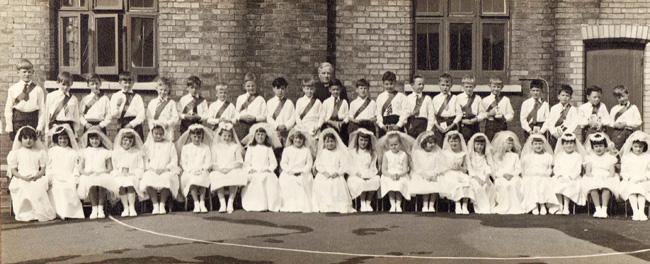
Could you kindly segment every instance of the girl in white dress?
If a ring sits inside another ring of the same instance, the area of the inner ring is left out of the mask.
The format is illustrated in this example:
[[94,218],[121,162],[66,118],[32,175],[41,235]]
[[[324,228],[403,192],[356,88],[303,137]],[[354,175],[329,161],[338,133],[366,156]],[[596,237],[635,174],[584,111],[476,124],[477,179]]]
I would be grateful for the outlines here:
[[327,212],[345,213],[349,213],[354,211],[351,205],[351,196],[343,174],[350,173],[350,157],[347,149],[343,142],[334,129],[330,128],[325,128],[318,137],[317,157],[314,166],[316,173],[313,185],[312,204],[312,210],[316,212],[329,213]]
[[[216,135],[212,148],[212,162],[211,171],[209,175],[210,179],[210,188],[212,192],[216,192],[220,203],[219,212],[225,212],[232,213],[234,210],[234,201],[239,187],[246,185],[247,181],[242,169],[243,163],[243,157],[241,145],[234,130],[233,124],[228,121],[223,121],[218,124]],[[228,196],[227,205],[225,197],[227,191]]]
[[450,131],[445,136],[443,144],[443,149],[441,153],[439,173],[441,178],[441,182],[444,187],[442,191],[444,195],[455,202],[455,214],[469,214],[468,208],[470,200],[474,200],[474,193],[471,186],[470,177],[467,173],[467,147],[461,133],[457,131]]
[[494,208],[493,213],[500,214],[521,214],[525,213],[523,206],[522,207],[523,195],[521,189],[521,165],[519,155],[521,148],[518,137],[512,131],[501,131],[494,136],[493,143],[494,149],[493,156],[494,164],[493,171],[495,179],[496,206]]
[[144,161],[143,144],[141,139],[136,131],[130,128],[123,128],[118,132],[113,145],[113,151],[111,157],[113,170],[111,174],[116,184],[116,189],[112,192],[118,193],[124,209],[121,215],[122,217],[131,216],[137,216],[135,205],[136,194],[143,198],[142,192],[140,194],[139,183],[144,171]]
[[421,212],[435,212],[435,205],[438,198],[438,193],[442,190],[438,178],[438,171],[437,173],[440,151],[440,149],[435,142],[435,137],[433,131],[427,131],[420,134],[413,145],[411,154],[413,162],[413,167],[409,184],[408,189],[411,196],[423,195],[423,202]]
[[272,149],[281,147],[281,143],[273,130],[265,123],[257,123],[250,127],[249,133],[242,141],[248,146],[246,152],[244,159],[244,173],[246,173],[247,184],[242,190],[242,205],[244,210],[249,211],[270,211],[275,212],[279,211],[281,205],[279,185],[278,177],[273,173],[278,164]]
[[84,215],[81,202],[77,192],[77,184],[79,180],[79,161],[78,146],[73,133],[69,126],[53,126],[50,130],[52,133],[49,142],[54,145],[48,151],[48,160],[47,164],[46,175],[50,182],[51,187],[48,192],[51,202],[55,208],[58,216],[63,220],[70,218],[84,219]]
[[84,133],[80,139],[80,144],[81,148],[80,155],[80,178],[77,192],[80,198],[91,202],[92,210],[89,217],[90,219],[105,218],[104,205],[107,199],[116,197],[114,190],[117,189],[116,183],[110,173],[112,171],[111,150],[113,146],[110,140],[98,127],[91,127]]
[[590,196],[595,207],[595,211],[593,217],[598,218],[608,218],[607,210],[608,204],[610,199],[617,190],[620,183],[619,179],[615,174],[615,166],[617,159],[613,153],[615,153],[614,144],[610,141],[608,136],[603,133],[595,133],[590,135],[585,143],[585,147],[588,154],[585,159],[585,164],[586,168],[584,177],[582,179],[582,186],[583,194]]
[[576,140],[576,135],[568,131],[562,135],[556,144],[555,151],[553,172],[556,186],[555,191],[557,197],[560,204],[559,214],[568,215],[571,201],[581,206],[585,204],[586,198],[582,195],[581,186],[581,175],[585,151],[580,142]]
[[553,165],[553,154],[552,149],[545,137],[541,134],[531,134],[528,138],[523,148],[521,156],[522,168],[522,190],[524,197],[523,202],[524,212],[532,212],[533,215],[546,215],[547,212],[554,213],[558,211],[558,201],[555,195],[555,182],[551,177]]
[[402,198],[409,200],[411,196],[408,189],[409,179],[409,174],[411,167],[410,156],[406,153],[411,150],[412,146],[415,142],[413,138],[404,133],[396,131],[390,131],[379,140],[378,149],[381,156],[381,168],[380,187],[382,197],[388,195],[391,207],[389,212],[402,212]]
[[648,152],[649,135],[641,131],[636,131],[627,139],[621,150],[621,170],[620,174],[622,179],[620,186],[620,195],[623,200],[629,200],[631,207],[633,211],[632,220],[637,221],[645,221],[649,219],[645,213],[646,196],[650,194],[650,155]]
[[46,221],[53,220],[56,216],[55,210],[48,197],[48,179],[44,177],[47,159],[47,155],[43,143],[37,139],[37,135],[35,129],[30,126],[24,126],[17,131],[11,150],[8,155],[7,159],[8,165],[8,176],[11,180],[9,186],[13,212],[17,221],[33,221],[31,220]]
[[312,171],[313,161],[313,157],[311,153],[311,144],[308,133],[295,128],[289,132],[283,152],[280,165],[282,170],[279,178],[280,194],[282,203],[280,211],[285,212],[300,212],[307,213],[312,212],[311,204],[312,200],[312,194],[313,176]]
[[492,209],[495,205],[495,196],[493,180],[492,166],[493,162],[492,157],[492,147],[486,135],[482,133],[477,133],[472,136],[468,142],[467,167],[470,178],[470,182],[475,198],[473,202],[474,212],[478,214],[488,214],[492,213]]
[[371,200],[374,194],[380,187],[380,178],[378,174],[377,161],[378,154],[376,152],[377,140],[373,133],[366,129],[361,128],[354,131],[350,136],[350,141],[348,149],[351,163],[350,174],[347,180],[348,185],[352,199],[361,198],[360,207],[360,212],[372,212]]
[[211,160],[212,156],[210,147],[212,143],[212,131],[199,124],[194,124],[189,126],[188,130],[183,133],[176,143],[176,148],[181,150],[181,155],[180,163],[182,171],[180,185],[183,197],[191,196],[194,202],[193,213],[207,213],[208,209],[205,205],[205,195],[210,185],[210,180],[208,172],[212,164]]
[[154,124],[144,144],[145,164],[146,169],[140,182],[140,191],[147,194],[153,205],[152,214],[166,214],[165,204],[170,197],[173,200],[177,197],[179,188],[179,179],[180,169],[178,166],[178,154],[175,146],[171,139],[171,133],[166,130],[164,125],[158,124]]

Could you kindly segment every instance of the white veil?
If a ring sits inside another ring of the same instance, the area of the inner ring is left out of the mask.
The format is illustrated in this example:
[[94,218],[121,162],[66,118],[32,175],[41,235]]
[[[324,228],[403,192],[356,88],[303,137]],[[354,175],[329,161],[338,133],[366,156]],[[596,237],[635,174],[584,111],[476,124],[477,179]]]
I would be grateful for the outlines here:
[[576,149],[574,150],[582,156],[585,156],[586,152],[585,149],[582,144],[578,141],[576,136],[574,133],[570,132],[565,132],[558,140],[555,147],[555,151],[554,152],[556,156],[561,153],[565,153],[564,149],[562,146],[562,142],[565,141],[575,141]]
[[522,158],[533,153],[534,153],[534,151],[532,145],[533,140],[538,139],[536,140],[541,140],[543,143],[543,147],[545,152],[550,154],[553,155],[553,149],[550,145],[546,139],[546,137],[541,134],[531,134],[526,141],[526,142],[523,147],[521,153]]
[[468,153],[467,152],[467,145],[465,140],[460,132],[455,130],[454,130],[447,132],[445,135],[443,143],[443,150],[451,150],[451,147],[448,142],[449,142],[449,138],[453,135],[457,135],[459,137],[460,141],[461,148],[462,152]]
[[647,143],[646,144],[646,148],[644,152],[648,151],[647,147],[650,146],[650,136],[646,133],[642,131],[639,130],[632,133],[625,142],[620,151],[622,157],[631,152],[631,149],[634,143],[639,141]]
[[[16,151],[21,148],[22,148],[22,143],[20,139],[21,134],[25,129],[29,129],[33,131],[36,135],[36,131],[33,127],[29,126],[24,126],[17,130],[12,146],[12,151]],[[37,136],[34,142],[33,148],[39,150],[43,150],[45,149],[45,145]],[[7,177],[11,178],[12,177],[11,168],[7,168]]]
[[493,149],[492,145],[487,136],[483,133],[477,133],[470,137],[470,138],[467,144],[467,151],[468,155],[470,158],[475,155],[477,155],[476,151],[474,149],[474,142],[475,142],[477,138],[484,138],[485,144],[484,154],[489,163],[490,161],[491,163],[491,158],[493,153]]
[[296,128],[292,128],[294,129],[290,130],[285,141],[285,148],[293,145],[295,136],[299,134],[303,136],[304,137],[304,141],[303,146],[311,150],[313,147],[314,142],[312,138],[309,134],[309,133],[303,130]]
[[233,139],[233,141],[237,144],[241,144],[235,131],[234,130],[234,126],[231,122],[227,121],[220,121],[218,125],[214,135],[215,139],[214,140],[215,143],[223,143],[220,135],[222,131],[230,131],[232,135]]
[[493,139],[492,143],[493,149],[493,158],[497,161],[502,160],[506,152],[506,146],[507,140],[511,138],[513,141],[514,152],[518,154],[521,153],[521,145],[518,136],[514,132],[510,131],[502,131],[497,133]]
[[86,148],[89,146],[88,139],[89,135],[93,134],[98,135],[103,147],[109,150],[113,149],[113,144],[109,138],[98,128],[98,127],[94,126],[89,129],[80,137],[79,142],[79,146],[82,148]]
[[115,151],[117,150],[124,151],[124,150],[121,145],[121,141],[124,136],[128,134],[133,134],[134,138],[133,147],[137,148],[139,150],[143,150],[143,144],[142,140],[139,135],[136,131],[130,128],[122,128],[118,133],[114,140],[113,149]]
[[342,157],[341,161],[343,162],[343,168],[346,173],[350,173],[351,169],[350,159],[351,161],[349,154],[348,149],[336,131],[332,128],[326,128],[319,134],[317,146],[317,154],[316,158],[317,162],[321,155],[322,151],[325,149],[324,144],[324,139],[325,135],[332,134],[336,141],[336,148],[334,151],[338,157]]
[[[429,130],[422,133],[416,138],[411,151],[414,152],[417,150],[425,151],[422,147],[423,142],[427,139],[430,138],[435,138],[435,136],[434,132]],[[436,144],[434,144],[434,148],[431,152],[438,152],[442,149]]]
[[190,142],[190,133],[193,131],[198,129],[203,130],[203,136],[202,143],[208,145],[206,146],[210,147],[212,146],[213,138],[213,131],[207,128],[200,124],[192,124],[194,125],[190,125],[188,129],[180,136],[176,142],[176,148],[178,152],[179,157],[180,157],[183,146]]
[[57,136],[64,133],[68,136],[68,140],[71,148],[75,150],[76,150],[80,149],[77,143],[76,138],[73,132],[68,125],[54,125],[49,131],[48,133],[49,143],[52,144],[51,147],[58,145],[55,141]]
[[614,144],[606,134],[602,132],[597,132],[599,133],[594,133],[588,136],[586,140],[585,141],[584,147],[587,154],[591,154],[593,151],[592,142],[600,142],[605,141],[607,145],[606,148],[611,153],[615,155],[617,151]]
[[250,127],[248,135],[244,137],[241,141],[243,145],[249,145],[254,141],[255,133],[258,129],[261,129],[265,131],[268,138],[271,144],[272,149],[273,148],[278,148],[282,147],[282,145],[279,138],[276,134],[274,129],[270,128],[270,126],[266,123],[257,123]]

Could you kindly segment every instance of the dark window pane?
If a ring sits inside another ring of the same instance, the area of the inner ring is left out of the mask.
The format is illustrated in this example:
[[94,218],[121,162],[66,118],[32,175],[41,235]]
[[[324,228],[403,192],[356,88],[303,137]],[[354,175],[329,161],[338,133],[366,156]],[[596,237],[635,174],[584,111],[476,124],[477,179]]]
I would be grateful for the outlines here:
[[475,0],[450,0],[450,12],[453,13],[473,13],[475,6]]
[[153,8],[154,6],[154,0],[129,0],[129,7],[134,8]]
[[450,58],[450,70],[472,70],[472,24],[460,23],[453,23],[449,25],[450,42],[449,40]]
[[86,0],[62,0],[61,2],[61,6],[64,7],[73,7],[73,8],[85,6],[86,4]]
[[505,13],[505,0],[483,0],[482,3],[482,8],[483,12],[488,13]]
[[80,27],[80,20],[76,17],[61,17],[62,29],[62,59],[62,66],[76,66],[80,58],[80,41],[79,37]]
[[439,70],[439,48],[440,39],[439,24],[416,24],[417,57],[416,62],[418,70],[430,70],[435,71]]
[[147,18],[133,17],[131,20],[132,33],[130,45],[131,49],[130,53],[131,57],[132,65],[136,67],[154,67],[154,45],[155,41],[154,34],[154,18]]
[[115,34],[116,30],[115,25],[115,18],[111,17],[107,18],[96,18],[97,49],[97,66],[116,66],[116,57],[115,42],[116,44]]
[[505,54],[505,24],[483,24],[482,39],[482,69],[488,71],[499,71],[504,70]]
[[416,0],[416,12],[421,13],[419,12],[426,13],[440,13],[441,11],[441,5],[440,0]]

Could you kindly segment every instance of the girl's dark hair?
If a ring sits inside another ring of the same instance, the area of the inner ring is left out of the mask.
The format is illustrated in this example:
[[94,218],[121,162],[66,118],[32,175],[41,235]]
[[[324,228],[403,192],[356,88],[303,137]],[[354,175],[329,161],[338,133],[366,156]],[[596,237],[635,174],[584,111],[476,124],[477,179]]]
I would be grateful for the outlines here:
[[478,136],[474,139],[474,143],[486,143],[487,141],[485,137],[486,136]]
[[543,143],[544,141],[542,139],[538,138],[533,138],[531,142],[531,143],[534,142],[539,142]]
[[[266,130],[262,128],[258,128],[255,132],[256,133],[260,132],[264,132],[266,136],[264,141],[263,144],[264,145],[268,147],[272,147],[272,145],[270,139]],[[254,134],[252,140],[250,144],[251,146],[255,146],[258,144],[255,138],[255,136]]]
[[303,140],[303,146],[306,139],[306,138],[304,134],[302,133],[296,133],[292,135],[292,142],[296,140],[295,139],[299,138]]
[[151,130],[153,132],[155,130],[162,130],[164,134],[165,132],[165,130],[163,126],[159,124],[156,124],[156,126],[155,124]]
[[[323,135],[323,141],[324,141],[329,138],[336,141],[336,138],[334,134],[332,133],[327,133]],[[324,143],[323,146],[324,148]]]
[[451,134],[448,139],[448,140],[452,140],[452,139],[456,140],[460,140],[460,135],[455,133],[456,134]]
[[593,146],[600,145],[604,145],[605,148],[609,147],[608,146],[607,140],[605,139],[601,139],[603,140],[596,140],[598,141],[592,140],[591,143],[593,149]]
[[[67,133],[64,132],[66,131],[62,131],[62,132],[57,133],[53,135],[52,140],[53,143],[58,145],[59,143],[59,137],[62,136],[67,137],[69,141],[72,139],[69,138]],[[70,141],[69,143],[68,141],[68,143],[70,147]]]
[[368,144],[367,148],[371,153],[372,155],[372,151],[371,150],[373,149],[371,137],[370,135],[362,133],[359,133],[357,137],[356,148],[357,153],[359,149],[359,142],[358,144],[359,139],[363,137],[364,138],[368,139]]
[[[90,141],[91,138],[96,138],[100,139],[100,135],[97,133],[88,133],[87,138],[86,146],[91,146]],[[100,147],[105,147],[102,140],[100,140]]]
[[426,137],[421,141],[420,146],[423,150],[424,149],[426,148],[426,144],[431,141],[435,142],[435,137],[434,135],[430,135]]
[[645,152],[648,150],[648,145],[645,141],[639,140],[634,140],[633,142],[633,146],[635,144],[640,144],[642,147],[642,151]]
[[28,138],[35,139],[37,138],[37,134],[35,130],[29,127],[23,127],[21,130],[19,137],[19,139]]
[[562,144],[569,143],[576,143],[576,139],[562,139],[561,142]]

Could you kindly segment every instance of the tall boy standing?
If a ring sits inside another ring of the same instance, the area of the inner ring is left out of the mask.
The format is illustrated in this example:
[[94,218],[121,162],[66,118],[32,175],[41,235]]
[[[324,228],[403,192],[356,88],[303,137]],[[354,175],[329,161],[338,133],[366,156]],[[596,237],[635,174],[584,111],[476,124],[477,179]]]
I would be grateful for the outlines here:
[[549,142],[554,147],[557,141],[565,132],[569,132],[573,133],[577,127],[579,121],[579,117],[577,108],[571,105],[570,101],[573,93],[573,90],[571,86],[564,84],[560,87],[558,95],[559,103],[550,108],[549,115],[539,133],[545,133],[548,131],[551,135]]
[[112,109],[112,114],[113,118],[117,119],[120,128],[132,128],[138,133],[141,138],[144,138],[144,136],[142,124],[146,117],[144,102],[141,96],[133,92],[132,88],[133,86],[133,82],[130,73],[127,72],[119,74],[119,85],[121,86],[121,90],[113,94],[110,102]]
[[435,134],[436,144],[442,146],[445,134],[449,131],[458,130],[459,124],[462,118],[462,111],[460,107],[456,102],[456,96],[451,94],[452,80],[452,76],[444,72],[439,78],[440,93],[433,98],[432,102],[432,106],[436,121],[434,125],[436,129]]
[[45,126],[45,91],[31,79],[34,73],[33,64],[28,60],[22,58],[16,66],[20,80],[9,88],[7,94],[7,99],[5,105],[5,131],[10,133],[11,141],[15,138],[16,133],[22,126],[30,126],[34,128],[40,133],[44,132]]
[[491,141],[497,132],[508,130],[507,122],[511,122],[514,117],[514,111],[508,97],[502,94],[503,84],[502,80],[498,78],[490,78],[490,82],[491,94],[482,99],[482,104],[485,109],[485,134]]
[[610,137],[617,149],[619,151],[627,139],[634,131],[640,128],[642,121],[640,113],[636,105],[633,105],[629,100],[629,93],[628,88],[622,85],[619,85],[614,88],[614,96],[617,98],[618,104],[613,106],[610,113],[612,129]]
[[534,133],[539,133],[545,121],[549,114],[549,104],[541,98],[543,91],[543,83],[539,80],[533,80],[530,84],[530,90],[529,88],[530,97],[522,103],[520,114],[520,124],[525,133],[525,138]]

